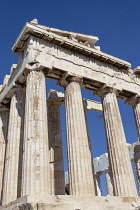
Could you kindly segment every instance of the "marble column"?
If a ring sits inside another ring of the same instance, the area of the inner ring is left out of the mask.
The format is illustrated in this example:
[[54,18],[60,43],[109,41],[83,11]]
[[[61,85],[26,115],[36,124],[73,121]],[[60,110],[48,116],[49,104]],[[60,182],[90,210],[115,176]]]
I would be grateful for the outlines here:
[[137,130],[139,140],[140,142],[140,97],[138,97],[137,99],[136,97],[135,103],[133,105],[133,110],[135,118],[135,119]]
[[131,197],[137,196],[136,188],[134,178],[130,161],[130,159],[126,142],[125,135],[119,110],[119,109],[116,96],[116,91],[112,88],[107,87],[102,89],[100,93],[102,96],[102,101],[104,117],[105,127],[107,140],[107,144],[109,157],[109,162],[112,174],[114,190],[114,195],[119,196],[133,196]]
[[[86,127],[88,137],[88,141],[90,146],[88,147],[91,149],[90,139],[90,137],[88,125],[87,112],[89,111],[85,108],[87,107],[84,107],[84,113],[85,117]],[[92,154],[92,150],[91,150],[91,154]],[[94,155],[92,155],[92,156],[93,156]],[[94,171],[94,168],[93,169]]]
[[139,142],[135,145],[134,150],[134,160],[136,171],[137,179],[138,187],[139,193],[140,191],[140,142]]
[[54,195],[64,195],[65,193],[65,184],[64,167],[63,158],[62,139],[61,129],[60,116],[60,106],[56,97],[56,101],[55,98],[55,91],[51,91],[50,93],[49,91],[49,98],[47,102],[48,110],[48,127],[49,147],[50,160],[51,186],[51,194]]
[[[88,143],[91,155],[93,158],[93,154],[91,146],[90,136],[89,132],[88,121],[87,114],[88,110],[84,103],[83,102],[84,112],[86,125],[86,129],[88,137]],[[100,177],[97,177],[97,173],[95,176],[94,164],[92,170],[93,171],[94,179],[95,193],[96,196],[101,196],[101,190],[100,186],[102,186],[98,183],[100,182]],[[93,162],[93,159],[92,160]]]
[[70,81],[67,85],[65,91],[65,98],[66,120],[67,134],[68,156],[68,170],[69,174],[70,194],[73,195],[95,195],[95,191],[93,173],[93,164],[90,145],[88,139],[85,117],[84,112],[82,97],[79,83],[80,81],[78,78],[72,77]]
[[102,196],[102,191],[101,186],[100,177],[101,173],[96,173],[95,178],[96,182],[97,194],[98,196]]
[[20,87],[19,87],[13,94],[11,101],[10,110],[9,121],[8,138],[6,152],[5,164],[4,181],[3,191],[2,202],[3,205],[8,203],[16,199],[21,196],[21,188],[22,168],[22,164],[23,144],[24,122],[24,117],[25,111],[24,113],[25,101],[25,89]]
[[132,106],[135,120],[136,126],[138,137],[138,143],[135,145],[134,150],[134,161],[136,170],[137,178],[139,193],[140,191],[140,97],[139,95],[135,95],[132,97],[127,99],[125,103],[128,105]]
[[3,187],[4,169],[5,153],[7,141],[8,126],[9,118],[9,109],[3,106],[0,106],[0,204],[2,204],[1,198],[2,198],[3,191]]
[[125,103],[128,105],[132,106],[134,114],[136,125],[138,136],[140,142],[140,96],[135,95],[135,96],[132,97],[127,99]]
[[26,86],[26,92],[25,115],[25,125],[24,146],[23,163],[23,167],[22,196],[29,196],[27,195],[36,196],[39,200],[45,196],[50,194],[50,177],[49,158],[48,137],[48,133],[46,111],[46,94],[45,77],[43,71],[33,70],[28,73],[27,77]]
[[106,183],[107,191],[107,195],[114,196],[113,187],[112,175],[110,169],[108,169],[105,171]]

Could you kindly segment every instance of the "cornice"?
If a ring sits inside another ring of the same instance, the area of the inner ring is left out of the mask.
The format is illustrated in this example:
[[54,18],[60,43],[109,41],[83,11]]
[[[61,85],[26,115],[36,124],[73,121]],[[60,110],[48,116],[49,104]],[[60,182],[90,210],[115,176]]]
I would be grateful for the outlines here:
[[[100,61],[105,62],[114,66],[127,70],[131,68],[131,64],[128,62],[123,60],[107,54],[99,50],[97,50],[91,47],[85,46],[85,45],[78,42],[72,40],[67,37],[62,36],[65,31],[61,31],[57,29],[51,29],[48,27],[37,24],[29,23],[27,22],[24,26],[16,40],[14,45],[12,49],[13,53],[17,53],[18,54],[23,48],[26,42],[30,36],[33,36],[44,40],[49,41],[53,43],[61,46],[65,48],[70,49],[84,55],[89,56],[93,58],[97,59]],[[90,41],[92,36],[87,35],[83,35],[85,40],[87,36],[87,40],[89,39]],[[81,36],[78,33],[70,32],[66,32],[70,34],[72,34],[72,33],[78,36],[78,35]],[[92,37],[95,38],[95,42],[98,41],[98,37]],[[82,38],[82,33],[81,35]]]

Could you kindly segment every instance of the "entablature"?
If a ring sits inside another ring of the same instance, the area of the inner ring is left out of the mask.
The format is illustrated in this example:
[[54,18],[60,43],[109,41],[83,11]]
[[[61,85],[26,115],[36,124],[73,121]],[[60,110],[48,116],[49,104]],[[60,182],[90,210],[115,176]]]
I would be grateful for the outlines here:
[[[98,41],[98,37],[82,34],[77,33],[73,32],[69,32],[51,28],[30,22],[30,23],[27,22],[20,33],[12,49],[13,53],[20,53],[23,49],[25,44],[31,35],[32,36],[45,40],[63,47],[67,49],[70,49],[76,52],[80,52],[81,54],[91,56],[89,57],[97,59],[101,61],[105,61],[106,63],[111,64],[120,68],[126,69],[126,70],[130,68],[131,64],[130,63],[123,60],[115,57],[106,53],[99,51],[101,50],[94,49],[92,45],[93,45]],[[87,47],[86,44],[88,41],[89,45]]]
[[[56,29],[52,29],[48,27],[33,23],[26,23],[23,29],[17,39],[13,47],[13,52],[19,54],[19,59],[18,64],[14,64],[11,70],[10,77],[4,82],[4,86],[0,86],[0,102],[9,103],[11,95],[10,92],[14,88],[16,84],[26,84],[26,77],[29,71],[36,70],[40,70],[44,72],[46,78],[52,79],[58,81],[59,86],[63,86],[60,82],[62,77],[66,76],[65,80],[69,80],[72,77],[77,77],[81,78],[81,87],[94,92],[101,88],[104,85],[112,87],[118,91],[118,98],[125,100],[135,95],[140,93],[140,82],[139,67],[134,71],[130,69],[131,64],[127,62],[102,52],[91,47],[91,43],[94,44],[98,39],[97,37],[80,34],[72,32],[67,32]],[[75,34],[77,42],[68,36]],[[90,47],[83,44],[87,39],[90,43]],[[83,43],[81,44],[80,40],[83,40]]]

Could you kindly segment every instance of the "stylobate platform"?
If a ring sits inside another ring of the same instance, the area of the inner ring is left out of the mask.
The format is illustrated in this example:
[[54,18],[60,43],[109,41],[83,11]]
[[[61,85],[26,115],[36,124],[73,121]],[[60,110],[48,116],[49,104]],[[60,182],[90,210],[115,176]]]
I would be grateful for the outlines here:
[[2,206],[1,205],[0,210],[51,210],[100,210],[106,210],[110,209],[115,210],[129,210],[140,209],[135,207],[132,205],[137,205],[140,201],[140,199],[135,197],[118,197],[110,196],[106,197],[92,196],[80,196],[62,195],[56,196],[58,195],[54,196],[48,196],[41,198],[33,196],[25,196],[18,199],[14,201],[9,203],[8,205]]

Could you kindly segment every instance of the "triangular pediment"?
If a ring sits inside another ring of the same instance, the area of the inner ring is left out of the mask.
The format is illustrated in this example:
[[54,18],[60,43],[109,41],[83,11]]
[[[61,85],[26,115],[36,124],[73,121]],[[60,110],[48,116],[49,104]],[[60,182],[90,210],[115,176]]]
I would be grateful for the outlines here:
[[95,46],[94,44],[99,40],[98,37],[94,36],[88,35],[72,32],[65,31],[38,24],[37,19],[36,21],[32,20],[34,21],[28,22],[26,23],[16,40],[16,41],[12,49],[13,53],[17,54],[24,50],[24,46],[30,36],[31,36],[45,40],[53,43],[68,49],[70,49],[86,56],[90,56],[91,57],[107,63],[111,64],[120,68],[129,69],[131,66],[131,64],[123,60],[107,54],[101,51],[99,46]]
[[85,44],[86,46],[89,45],[90,47],[94,47],[92,46],[100,39],[96,36],[93,36],[79,33],[73,32],[65,31],[58,29],[52,28],[45,26],[41,25],[37,25],[41,28],[45,29],[49,32],[51,32],[58,35],[72,40],[78,42],[82,44]]
[[83,44],[81,45],[89,47],[91,48],[95,48],[94,45],[99,39],[97,36],[93,36],[79,33],[74,32],[70,32],[54,28],[50,28],[50,27],[38,24],[36,21],[30,21],[32,22],[27,22],[21,31],[12,49],[14,53],[18,53],[18,52],[23,46],[29,35],[34,35],[43,38],[43,36],[47,35],[48,33],[55,36],[55,35],[60,37],[62,39],[67,39],[72,41],[76,43]]

